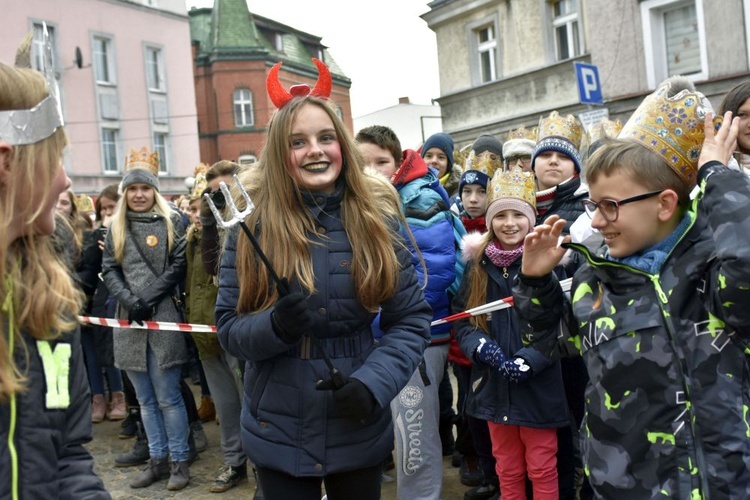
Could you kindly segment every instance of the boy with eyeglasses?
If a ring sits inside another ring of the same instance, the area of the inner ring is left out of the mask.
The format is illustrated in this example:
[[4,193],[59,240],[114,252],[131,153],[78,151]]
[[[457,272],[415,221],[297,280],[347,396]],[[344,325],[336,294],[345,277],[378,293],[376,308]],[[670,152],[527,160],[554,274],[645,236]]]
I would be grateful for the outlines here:
[[509,171],[516,167],[520,168],[524,171],[531,171],[531,159],[536,145],[537,127],[530,129],[523,127],[513,130],[508,133],[507,138],[502,147],[502,155],[504,159],[504,168]]
[[[586,417],[581,429],[584,464],[596,497],[611,499],[653,498],[708,499],[750,498],[749,377],[747,358],[750,333],[750,222],[750,179],[726,167],[738,135],[738,121],[728,112],[716,133],[709,101],[686,81],[670,80],[646,98],[616,138],[599,147],[586,166],[591,196],[584,203],[593,227],[602,234],[605,247],[593,250],[562,237],[565,221],[554,215],[525,238],[522,272],[514,287],[514,299],[528,338],[545,357],[557,356],[558,343],[573,343],[581,352],[591,379],[586,392]],[[569,304],[552,271],[569,247],[578,252],[587,260],[574,275]]]

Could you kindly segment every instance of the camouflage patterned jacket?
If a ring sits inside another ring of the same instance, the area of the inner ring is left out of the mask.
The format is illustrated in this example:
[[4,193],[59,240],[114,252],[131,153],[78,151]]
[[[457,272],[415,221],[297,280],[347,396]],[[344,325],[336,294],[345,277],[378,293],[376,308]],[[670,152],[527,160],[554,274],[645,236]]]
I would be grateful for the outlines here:
[[[518,279],[513,291],[520,318],[535,335],[537,349],[552,357],[558,342],[575,342],[585,361],[591,379],[586,392],[587,410],[581,433],[585,466],[597,496],[609,499],[669,498],[684,499],[750,499],[750,375],[748,364],[750,322],[750,179],[715,162],[703,167],[698,175],[701,194],[690,209],[692,224],[673,249],[659,274],[653,275],[601,258],[583,247],[576,245],[587,261],[574,276],[570,311],[555,277]],[[560,336],[560,320],[573,313],[564,323],[569,330]]]

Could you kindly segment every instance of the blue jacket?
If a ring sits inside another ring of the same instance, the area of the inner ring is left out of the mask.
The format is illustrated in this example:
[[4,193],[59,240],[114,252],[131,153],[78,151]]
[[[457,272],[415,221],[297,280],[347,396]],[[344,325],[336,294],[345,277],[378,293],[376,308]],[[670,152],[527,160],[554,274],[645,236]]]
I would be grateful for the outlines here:
[[[221,260],[216,315],[220,342],[227,352],[247,361],[244,383],[245,396],[241,418],[243,445],[248,456],[258,465],[296,476],[321,476],[375,465],[385,459],[394,446],[390,402],[406,384],[420,361],[428,340],[430,310],[418,282],[408,249],[394,242],[401,265],[398,290],[392,298],[381,305],[381,323],[385,332],[378,346],[374,345],[371,324],[375,315],[361,306],[356,297],[350,272],[352,250],[341,220],[341,191],[329,196],[319,195],[307,201],[307,207],[319,229],[309,237],[318,244],[309,246],[318,290],[305,301],[319,319],[313,334],[322,341],[334,364],[344,375],[358,379],[366,385],[378,403],[373,415],[363,422],[355,423],[337,416],[331,391],[316,391],[316,381],[329,378],[328,369],[308,336],[292,347],[279,339],[273,331],[270,318],[273,308],[248,314],[238,314],[236,308],[239,292],[235,263],[237,231],[230,232]],[[292,290],[301,291],[298,284],[292,283]]]
[[[550,360],[534,349],[525,347],[516,310],[512,307],[492,312],[488,333],[473,326],[468,319],[456,322],[456,338],[464,354],[474,362],[471,368],[471,389],[467,397],[466,412],[476,418],[502,424],[539,428],[556,428],[569,425],[568,411],[559,360]],[[496,342],[508,357],[522,356],[533,369],[533,376],[525,382],[509,382],[498,370],[476,361],[474,355],[482,338]],[[488,275],[487,303],[511,296],[513,281],[520,269],[521,258],[517,259],[504,273],[483,254],[477,262],[471,259],[467,271],[474,265],[479,265]],[[465,311],[469,281],[464,280],[458,295],[454,301],[454,312]]]
[[[463,271],[463,262],[457,250],[465,231],[458,217],[449,210],[449,198],[432,169],[428,169],[426,174],[397,187],[401,199],[405,217],[424,261],[428,274],[425,296],[433,311],[433,320],[442,318],[450,314],[450,302],[449,293],[456,294]],[[450,342],[451,324],[445,324],[431,328],[431,341],[433,345]],[[421,284],[425,283],[424,270],[418,255],[409,239],[405,238],[412,253],[412,258]]]

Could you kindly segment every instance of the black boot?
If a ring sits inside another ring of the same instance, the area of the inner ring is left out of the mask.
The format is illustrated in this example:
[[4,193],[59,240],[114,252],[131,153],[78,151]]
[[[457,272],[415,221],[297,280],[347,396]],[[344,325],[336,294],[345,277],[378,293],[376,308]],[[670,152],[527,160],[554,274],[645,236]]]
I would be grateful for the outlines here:
[[148,441],[142,426],[141,422],[136,422],[136,441],[131,451],[117,456],[115,458],[115,467],[127,467],[134,466],[146,463],[150,459]]

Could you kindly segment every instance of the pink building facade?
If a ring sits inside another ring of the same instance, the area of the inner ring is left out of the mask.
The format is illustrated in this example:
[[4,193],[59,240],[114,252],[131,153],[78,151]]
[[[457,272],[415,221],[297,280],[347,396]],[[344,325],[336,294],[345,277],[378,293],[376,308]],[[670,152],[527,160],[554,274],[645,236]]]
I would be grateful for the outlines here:
[[71,145],[64,161],[76,193],[97,194],[104,186],[120,181],[126,156],[130,149],[145,146],[161,153],[160,180],[162,194],[186,194],[185,180],[200,161],[190,29],[184,2],[180,0],[155,1],[93,0],[25,0],[21,2],[3,2],[3,32],[0,36],[0,61],[12,65],[17,46],[29,32],[34,32],[32,66],[37,56],[42,23],[46,22],[50,29],[66,127]]

